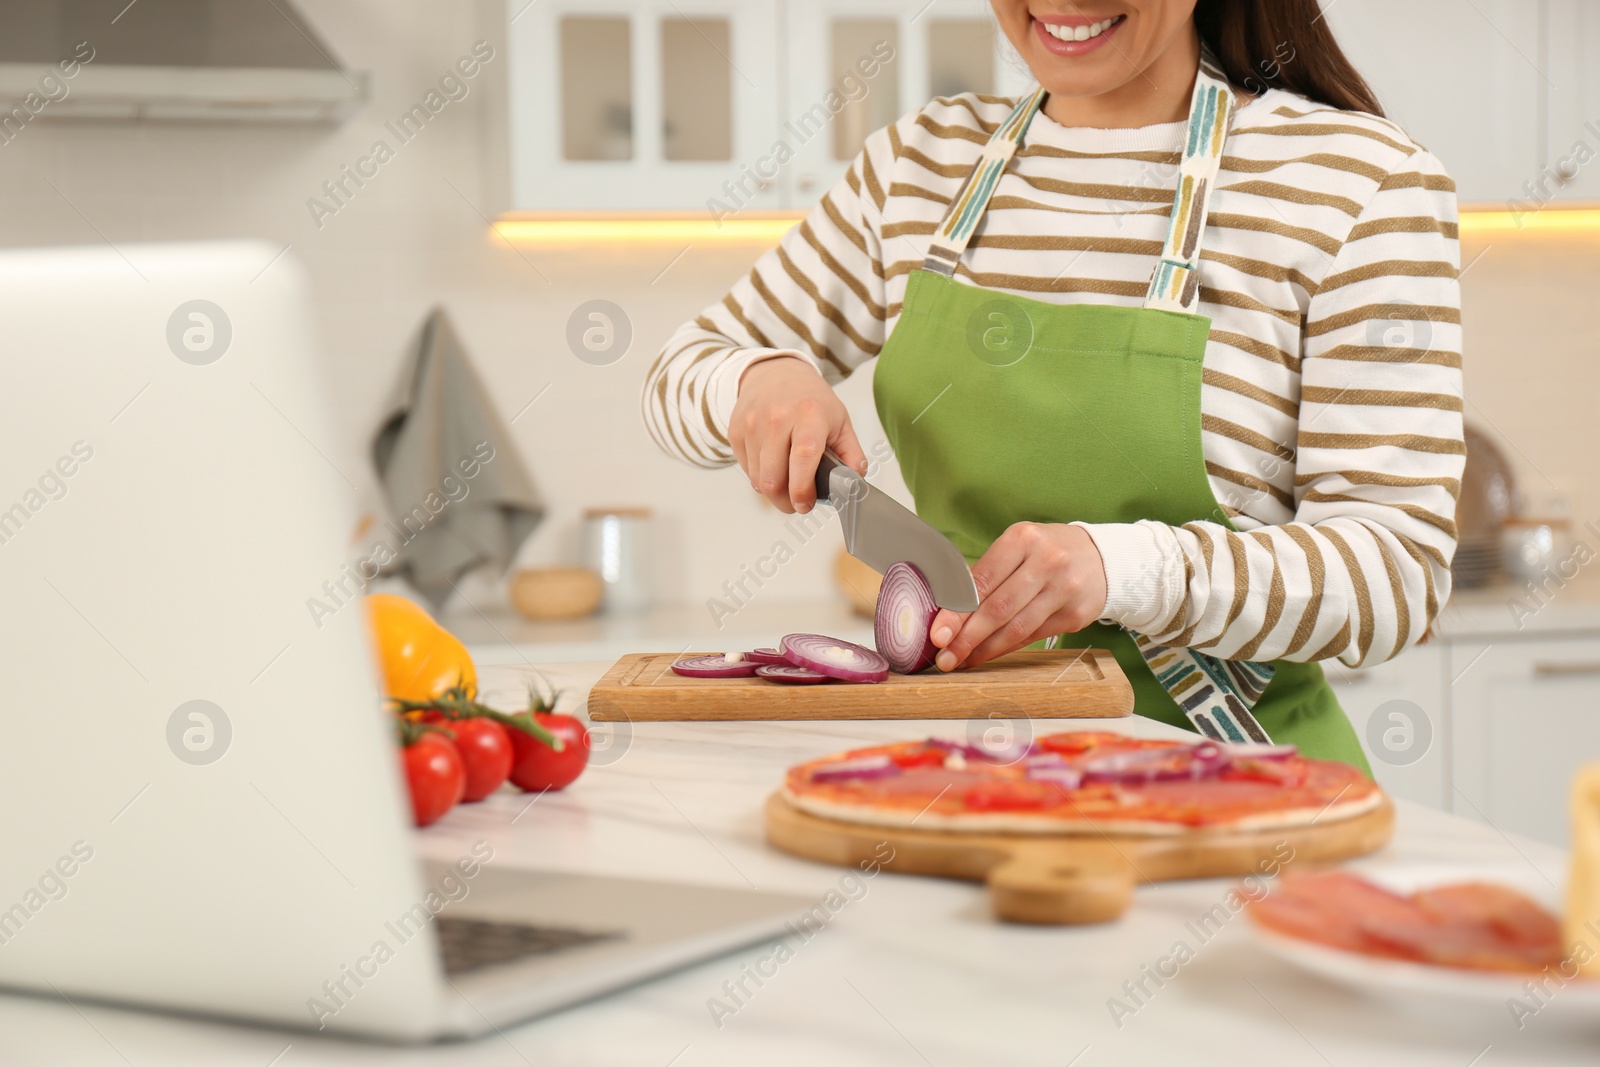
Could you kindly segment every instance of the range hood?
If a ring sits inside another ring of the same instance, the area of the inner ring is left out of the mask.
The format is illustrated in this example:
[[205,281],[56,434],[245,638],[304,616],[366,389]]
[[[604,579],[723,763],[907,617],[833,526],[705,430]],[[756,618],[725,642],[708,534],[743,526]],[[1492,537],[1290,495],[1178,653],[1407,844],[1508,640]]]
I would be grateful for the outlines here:
[[353,113],[368,97],[368,75],[346,69],[290,0],[31,0],[0,4],[0,120],[21,106],[30,116],[108,119],[300,122],[336,122]]

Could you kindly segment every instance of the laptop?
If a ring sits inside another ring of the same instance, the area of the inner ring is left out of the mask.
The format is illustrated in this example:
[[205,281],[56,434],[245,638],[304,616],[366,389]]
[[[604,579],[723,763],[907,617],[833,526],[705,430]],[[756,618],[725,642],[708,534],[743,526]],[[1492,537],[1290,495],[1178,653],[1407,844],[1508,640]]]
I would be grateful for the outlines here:
[[809,901],[781,894],[510,869],[479,841],[449,863],[422,863],[357,602],[313,614],[306,603],[344,575],[358,519],[359,431],[334,413],[310,316],[310,279],[292,256],[264,243],[234,242],[0,251],[0,647],[6,687],[0,755],[0,987],[77,1000],[82,998],[408,1042],[477,1035],[745,945],[776,938]]

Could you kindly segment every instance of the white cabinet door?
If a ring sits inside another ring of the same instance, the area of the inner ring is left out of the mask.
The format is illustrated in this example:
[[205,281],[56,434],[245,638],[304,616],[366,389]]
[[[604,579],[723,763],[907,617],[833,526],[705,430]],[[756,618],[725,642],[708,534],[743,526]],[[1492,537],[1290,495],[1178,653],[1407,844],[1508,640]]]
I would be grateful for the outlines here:
[[1322,663],[1326,675],[1361,741],[1377,781],[1390,795],[1449,810],[1449,762],[1448,758],[1449,708],[1447,697],[1447,653],[1440,644],[1429,644],[1410,649],[1392,661],[1356,671],[1332,661]]
[[1514,195],[1536,207],[1542,197],[1555,201],[1600,199],[1600,5],[1591,0],[1541,0],[1546,6],[1546,54],[1548,58],[1547,112],[1545,123],[1544,170],[1530,181],[1529,187]]
[[1573,774],[1584,763],[1600,760],[1600,635],[1577,637],[1451,643],[1450,652],[1452,727],[1450,734],[1454,812],[1485,821],[1505,833],[1516,833],[1565,846],[1568,832],[1567,798]]
[[935,97],[968,92],[1015,93],[1030,80],[982,0],[792,0],[787,6],[788,98],[785,107],[785,126],[797,150],[793,170],[793,207],[808,208],[843,176],[867,136]]
[[777,0],[544,0],[537,4],[509,0],[512,205],[519,210],[612,209],[706,209],[711,201],[722,201],[734,210],[781,208],[784,198],[768,155],[776,137],[783,76]]
[[1388,116],[1439,158],[1456,182],[1460,200],[1504,207],[1508,198],[1519,196],[1523,183],[1537,176],[1541,162],[1541,95],[1548,78],[1541,70],[1540,7],[1525,0],[1418,0],[1400,4],[1387,0],[1341,0],[1322,6],[1340,46],[1375,90]]

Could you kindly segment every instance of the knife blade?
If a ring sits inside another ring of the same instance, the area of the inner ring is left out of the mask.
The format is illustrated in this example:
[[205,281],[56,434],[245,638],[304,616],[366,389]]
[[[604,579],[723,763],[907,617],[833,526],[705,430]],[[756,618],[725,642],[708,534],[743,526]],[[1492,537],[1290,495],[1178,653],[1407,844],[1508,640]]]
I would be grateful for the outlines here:
[[938,607],[960,612],[976,611],[980,600],[964,556],[948,538],[849,467],[830,451],[825,453],[818,465],[816,483],[818,502],[832,505],[838,512],[846,549],[850,554],[882,573],[895,562],[906,561],[921,569]]

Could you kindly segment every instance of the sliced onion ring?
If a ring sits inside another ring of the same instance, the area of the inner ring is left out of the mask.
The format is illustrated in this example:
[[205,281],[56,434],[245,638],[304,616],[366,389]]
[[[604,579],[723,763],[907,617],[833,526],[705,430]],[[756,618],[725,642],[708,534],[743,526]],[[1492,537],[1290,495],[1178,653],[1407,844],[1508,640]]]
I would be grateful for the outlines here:
[[930,737],[924,742],[927,746],[941,749],[947,752],[960,752],[964,758],[977,759],[992,763],[999,763],[1009,765],[1023,759],[1039,755],[1039,748],[1032,742],[990,747],[986,745],[958,742],[947,739]]
[[834,680],[830,676],[804,668],[785,663],[786,664],[762,664],[755,669],[755,675],[769,681],[790,684],[817,684],[830,682]]
[[799,633],[784,636],[780,643],[780,650],[791,663],[846,682],[877,683],[887,678],[889,671],[888,661],[877,652],[857,644],[822,635]]
[[747,659],[729,661],[725,654],[708,654],[682,658],[673,662],[670,668],[676,673],[684,677],[721,678],[748,677],[755,674],[759,664]]
[[1166,746],[1113,753],[1077,763],[1085,783],[1137,784],[1146,782],[1203,779],[1217,776],[1233,762],[1233,755],[1217,742],[1207,740],[1191,745]]
[[1031,780],[1055,784],[1067,789],[1076,789],[1083,783],[1084,777],[1083,773],[1077,769],[1069,766],[1039,765],[1028,767],[1025,772],[1026,777]]
[[931,640],[931,625],[938,612],[929,584],[920,569],[907,561],[891,564],[884,573],[874,613],[874,639],[877,650],[887,660],[890,670],[902,674],[914,674],[931,666],[938,651]]
[[811,781],[821,783],[854,780],[871,780],[896,776],[903,771],[889,756],[876,755],[839,760],[811,771]]
[[744,653],[745,659],[760,665],[790,665],[788,660],[776,649],[763,647]]
[[1298,746],[1291,744],[1222,743],[1221,747],[1233,758],[1243,758],[1277,760],[1285,759],[1298,754]]

